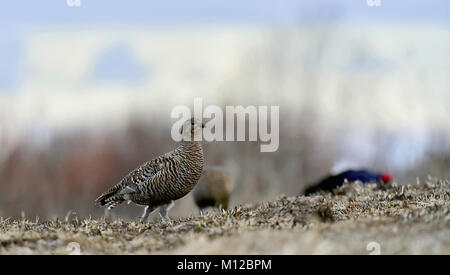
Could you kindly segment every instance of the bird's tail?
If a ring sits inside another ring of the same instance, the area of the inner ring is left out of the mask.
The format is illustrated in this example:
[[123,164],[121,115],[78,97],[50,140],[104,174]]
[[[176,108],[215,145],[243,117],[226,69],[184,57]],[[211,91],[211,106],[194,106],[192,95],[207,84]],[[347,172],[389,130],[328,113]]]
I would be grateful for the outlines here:
[[101,206],[107,206],[109,210],[120,204],[125,200],[122,194],[119,194],[120,189],[117,185],[106,192],[104,193],[95,200],[96,203]]

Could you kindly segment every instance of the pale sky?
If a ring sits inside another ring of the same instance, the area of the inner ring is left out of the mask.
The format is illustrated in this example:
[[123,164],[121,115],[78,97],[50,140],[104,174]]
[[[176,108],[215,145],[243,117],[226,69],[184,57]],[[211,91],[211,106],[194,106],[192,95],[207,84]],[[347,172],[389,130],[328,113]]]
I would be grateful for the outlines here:
[[18,0],[14,1],[2,1],[0,11],[0,24],[8,28],[20,25],[37,25],[47,24],[51,25],[72,24],[76,25],[91,24],[136,24],[140,25],[163,24],[187,24],[219,22],[232,23],[252,22],[261,23],[287,23],[314,18],[315,15],[334,13],[348,20],[354,20],[359,17],[368,20],[398,21],[415,23],[420,22],[428,22],[449,23],[450,2],[445,0],[381,0],[381,7],[369,7],[365,0],[324,0],[306,1],[284,0],[248,0],[244,1],[232,0],[197,0],[189,1],[179,0],[159,1],[137,0],[124,1],[118,0],[81,0],[80,7],[69,7],[66,0],[49,0],[39,1]]

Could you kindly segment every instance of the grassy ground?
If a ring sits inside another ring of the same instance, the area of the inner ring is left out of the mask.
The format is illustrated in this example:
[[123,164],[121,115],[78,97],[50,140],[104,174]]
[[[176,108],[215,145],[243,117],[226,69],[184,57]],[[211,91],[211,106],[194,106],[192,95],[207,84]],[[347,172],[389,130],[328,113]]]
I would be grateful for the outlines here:
[[81,254],[145,254],[149,253],[166,254],[180,253],[189,254],[274,254],[330,254],[335,253],[358,254],[420,254],[424,253],[439,254],[450,254],[450,181],[430,179],[426,182],[380,189],[374,184],[361,187],[354,183],[346,184],[332,194],[321,194],[309,197],[300,196],[292,197],[281,196],[274,200],[253,205],[247,205],[227,211],[212,210],[203,216],[193,216],[164,223],[139,224],[134,222],[81,219],[71,216],[64,220],[40,221],[0,219],[0,254],[60,254],[77,253],[79,246]]

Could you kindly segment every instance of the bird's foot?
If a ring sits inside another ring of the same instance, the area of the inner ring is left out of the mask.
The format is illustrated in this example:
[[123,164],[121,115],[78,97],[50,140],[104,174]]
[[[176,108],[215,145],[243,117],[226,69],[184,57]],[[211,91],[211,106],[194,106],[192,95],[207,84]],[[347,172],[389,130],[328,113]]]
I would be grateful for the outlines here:
[[167,204],[160,206],[159,213],[163,223],[169,223],[170,221],[170,217],[169,219],[168,213],[170,209],[174,204],[174,202],[172,201],[168,204]]
[[163,216],[165,217],[161,217],[161,219],[163,223],[167,223],[171,222],[171,219],[167,216]]
[[152,227],[150,223],[142,223],[137,227],[139,228],[138,233],[140,234],[144,232]]
[[163,219],[162,219],[161,223],[167,227],[172,227],[173,225],[173,221],[171,219],[167,218]]

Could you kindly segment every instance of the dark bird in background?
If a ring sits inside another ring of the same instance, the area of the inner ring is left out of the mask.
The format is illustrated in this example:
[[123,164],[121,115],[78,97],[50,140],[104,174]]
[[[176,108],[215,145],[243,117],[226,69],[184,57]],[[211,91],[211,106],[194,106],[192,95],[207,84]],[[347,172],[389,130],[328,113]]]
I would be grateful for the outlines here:
[[326,177],[319,182],[310,186],[305,190],[304,195],[309,195],[316,192],[321,191],[331,191],[336,188],[343,185],[345,181],[353,182],[358,181],[364,184],[369,183],[376,182],[389,183],[392,178],[391,174],[387,173],[379,173],[371,172],[364,170],[348,170],[343,172],[336,175],[331,175]]

